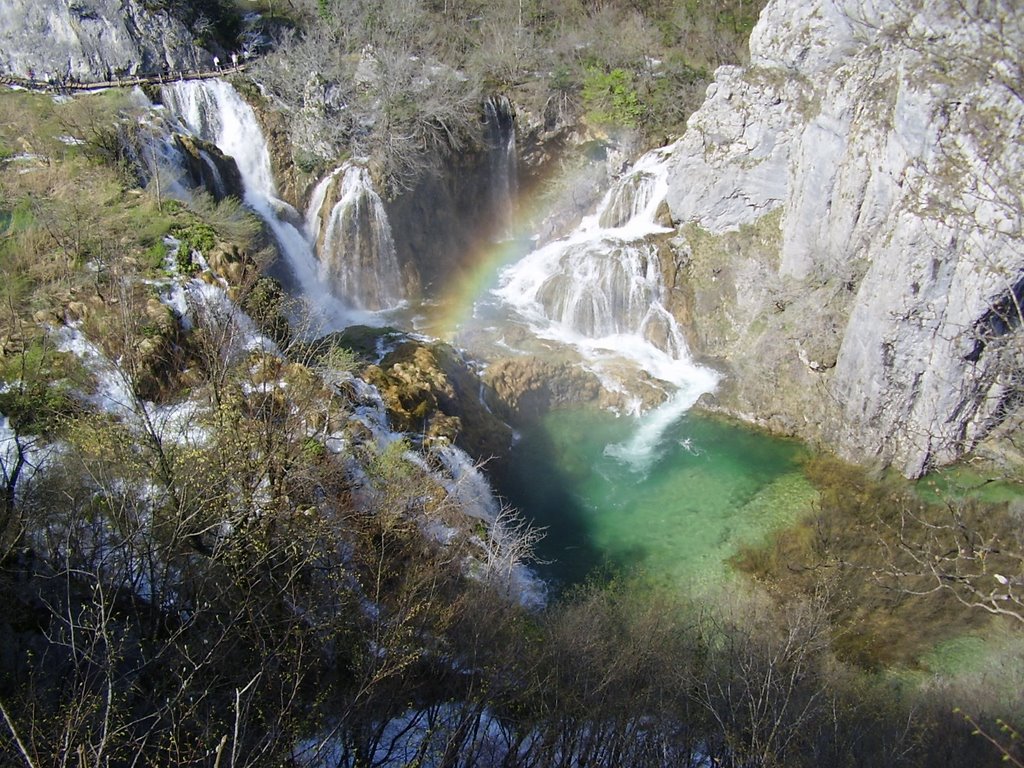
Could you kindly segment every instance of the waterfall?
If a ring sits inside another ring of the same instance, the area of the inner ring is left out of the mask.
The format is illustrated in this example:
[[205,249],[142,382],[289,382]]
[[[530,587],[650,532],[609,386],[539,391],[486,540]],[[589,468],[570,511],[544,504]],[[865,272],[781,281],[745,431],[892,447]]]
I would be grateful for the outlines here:
[[643,170],[636,170],[613,186],[603,204],[598,219],[601,228],[619,228],[625,226],[634,219],[646,220],[651,212],[647,210],[653,201],[662,201],[664,196],[658,197],[660,177]]
[[223,152],[235,159],[245,188],[245,202],[267,225],[273,234],[300,292],[312,308],[320,314],[319,321],[328,327],[342,327],[347,324],[345,309],[322,284],[313,250],[303,231],[294,222],[302,220],[294,208],[278,198],[272,171],[268,147],[253,110],[227,82],[217,79],[176,82],[162,87],[163,102],[189,132],[216,145]]
[[[393,308],[403,300],[400,267],[390,225],[382,200],[374,188],[368,171],[364,166],[354,163],[346,163],[319,183],[314,191],[306,217],[306,226],[318,247],[321,277],[336,295],[360,309],[377,310]],[[322,210],[333,185],[336,200],[325,220],[322,215]]]
[[200,157],[206,170],[203,174],[203,180],[206,187],[212,188],[215,199],[220,200],[224,199],[228,194],[228,189],[216,164],[205,150],[200,149]]
[[648,236],[672,231],[656,223],[656,215],[667,188],[666,150],[656,150],[640,159],[631,173],[619,180],[605,196],[596,213],[584,219],[576,231],[533,252],[503,272],[497,294],[542,328],[546,335],[577,335],[591,340],[623,335],[639,336],[646,346],[654,346],[673,359],[686,358],[686,348],[681,332],[665,305],[665,291],[658,247]]
[[444,484],[450,496],[457,500],[461,509],[468,515],[492,523],[498,518],[500,506],[488,481],[479,468],[465,452],[455,446],[447,445],[439,445],[433,448],[433,453],[441,462],[451,479]]
[[510,236],[518,190],[517,154],[514,111],[508,98],[504,96],[491,96],[484,101],[485,131],[490,160],[491,192],[491,208],[494,212],[497,224],[495,231],[501,233],[506,237]]
[[656,221],[667,190],[667,162],[671,150],[659,149],[646,154],[605,195],[596,212],[585,218],[574,232],[531,253],[503,271],[495,294],[525,318],[539,336],[555,339],[577,347],[609,388],[622,389],[613,372],[624,358],[648,374],[675,387],[675,394],[664,404],[646,416],[639,430],[628,443],[609,447],[608,453],[643,470],[658,456],[658,445],[664,431],[704,393],[715,389],[717,374],[691,360],[683,332],[667,306],[660,253],[651,236],[671,232]]
[[311,242],[315,243],[318,239],[322,221],[321,213],[328,191],[337,175],[344,169],[343,165],[320,180],[315,187],[308,205],[305,221],[307,234]]

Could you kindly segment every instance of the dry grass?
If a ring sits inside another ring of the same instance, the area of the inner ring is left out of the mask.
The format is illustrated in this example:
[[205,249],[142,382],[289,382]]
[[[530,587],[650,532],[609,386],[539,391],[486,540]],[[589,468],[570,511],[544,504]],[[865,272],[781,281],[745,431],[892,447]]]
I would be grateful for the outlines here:
[[[935,590],[932,576],[912,570],[911,549],[917,545],[904,521],[940,522],[949,516],[949,507],[922,502],[907,486],[873,481],[861,471],[828,459],[811,459],[807,473],[822,495],[812,515],[778,532],[764,545],[744,548],[733,560],[733,564],[765,585],[783,602],[828,589],[835,652],[842,659],[869,670],[898,666],[915,668],[921,666],[921,658],[940,642],[954,636],[985,631],[994,621],[986,612],[966,608],[949,590]],[[988,529],[1011,525],[1007,506],[964,502],[956,505],[970,525]]]

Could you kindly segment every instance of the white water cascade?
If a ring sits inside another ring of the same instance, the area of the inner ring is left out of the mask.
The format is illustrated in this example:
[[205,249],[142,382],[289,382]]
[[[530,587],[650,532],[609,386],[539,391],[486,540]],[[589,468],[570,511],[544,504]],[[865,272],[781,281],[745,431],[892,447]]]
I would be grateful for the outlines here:
[[518,196],[518,169],[514,111],[510,101],[504,96],[491,96],[484,101],[484,124],[489,155],[491,186],[491,206],[497,221],[494,231],[505,237],[510,236],[515,212],[515,202]]
[[[334,171],[318,184],[311,199],[306,218],[306,226],[311,238],[317,245],[321,277],[335,294],[355,307],[367,310],[390,309],[401,303],[403,296],[401,277],[394,240],[383,202],[373,186],[369,172],[364,166],[349,162]],[[332,191],[332,199],[336,199],[327,216],[323,216],[324,205]]]
[[692,361],[681,329],[667,306],[659,249],[651,237],[672,231],[657,222],[657,214],[666,194],[669,149],[657,149],[645,155],[607,193],[595,213],[585,218],[573,233],[534,251],[503,271],[496,295],[527,319],[536,335],[576,346],[609,389],[624,389],[611,372],[625,360],[676,389],[667,402],[646,415],[629,442],[608,447],[605,451],[643,471],[657,458],[660,439],[667,428],[717,383],[717,373]]
[[312,247],[298,223],[302,218],[291,206],[278,198],[272,172],[268,147],[253,111],[232,86],[222,79],[181,81],[161,87],[163,102],[189,132],[216,145],[223,152],[235,160],[245,186],[245,202],[268,226],[273,233],[301,294],[310,306],[320,330],[339,328],[348,324],[345,307],[327,290],[321,280]]

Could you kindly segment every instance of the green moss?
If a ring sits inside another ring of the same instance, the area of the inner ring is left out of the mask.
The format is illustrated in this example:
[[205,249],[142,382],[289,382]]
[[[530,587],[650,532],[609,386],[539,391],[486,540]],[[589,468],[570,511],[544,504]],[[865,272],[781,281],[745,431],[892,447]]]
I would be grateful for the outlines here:
[[141,262],[143,267],[148,271],[153,272],[157,271],[163,268],[168,252],[168,246],[161,240],[150,246],[143,254]]
[[301,449],[301,454],[303,461],[310,463],[322,460],[326,455],[326,449],[323,443],[315,438],[309,436],[303,443]]
[[177,267],[182,274],[189,275],[195,274],[199,268],[195,263],[192,256],[193,251],[203,254],[210,252],[216,244],[217,240],[216,233],[212,227],[200,221],[194,221],[188,224],[175,226],[172,230],[173,235],[180,241],[176,259]]
[[84,384],[86,375],[79,362],[73,355],[59,352],[42,337],[31,341],[20,354],[9,354],[0,358],[0,380],[4,385],[0,394],[0,411],[9,418],[12,426],[18,433],[50,435],[58,431],[64,419],[78,410],[78,403],[72,392]]
[[582,89],[582,97],[586,120],[594,125],[624,127],[636,127],[643,113],[639,95],[634,84],[632,73],[620,68],[605,71],[599,67],[594,66],[586,68]]

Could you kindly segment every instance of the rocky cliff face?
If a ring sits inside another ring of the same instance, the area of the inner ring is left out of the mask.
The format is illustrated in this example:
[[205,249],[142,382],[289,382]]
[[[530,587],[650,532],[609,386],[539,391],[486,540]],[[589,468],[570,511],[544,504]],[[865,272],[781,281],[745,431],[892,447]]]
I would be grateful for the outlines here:
[[1024,395],[1020,301],[1024,295],[1022,124],[1024,120],[1024,18],[1011,0],[979,5],[952,1],[899,3],[882,0],[771,0],[751,37],[751,65],[719,69],[702,108],[691,117],[686,135],[676,145],[669,204],[682,233],[675,244],[686,267],[679,276],[691,298],[698,350],[730,361],[732,375],[718,397],[721,406],[778,429],[828,443],[847,458],[897,464],[908,477],[960,456],[1011,415]]
[[43,80],[74,77],[82,81],[103,81],[117,76],[178,71],[209,66],[213,58],[209,53],[193,44],[193,36],[183,23],[165,11],[156,9],[156,4],[130,0],[5,0],[0,6],[0,72]]

